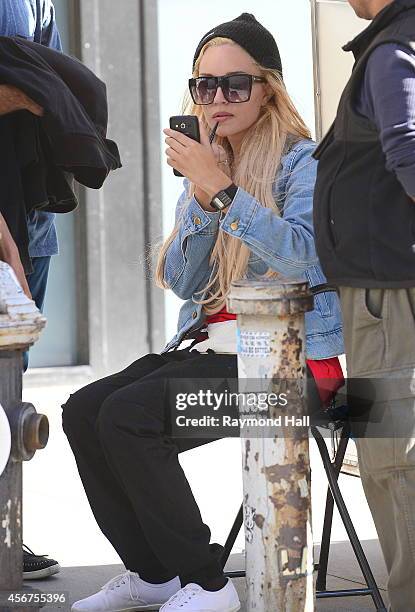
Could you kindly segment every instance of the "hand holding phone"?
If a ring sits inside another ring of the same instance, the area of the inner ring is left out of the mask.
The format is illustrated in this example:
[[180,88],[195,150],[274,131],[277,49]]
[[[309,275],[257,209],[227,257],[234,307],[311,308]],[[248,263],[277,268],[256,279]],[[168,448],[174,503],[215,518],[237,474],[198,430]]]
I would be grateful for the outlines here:
[[[170,117],[170,129],[180,132],[200,143],[200,134],[198,117],[194,115],[181,115]],[[173,168],[174,175],[180,177],[184,176],[177,170]]]
[[[200,130],[198,117],[194,115],[180,115],[170,117],[170,129],[181,132],[187,136],[200,143]],[[217,128],[218,128],[219,122],[217,122],[209,136],[210,145],[213,142]],[[220,161],[222,149],[220,151],[217,146],[217,149],[213,149],[216,158]],[[181,173],[175,169],[173,169],[175,176],[184,177]]]

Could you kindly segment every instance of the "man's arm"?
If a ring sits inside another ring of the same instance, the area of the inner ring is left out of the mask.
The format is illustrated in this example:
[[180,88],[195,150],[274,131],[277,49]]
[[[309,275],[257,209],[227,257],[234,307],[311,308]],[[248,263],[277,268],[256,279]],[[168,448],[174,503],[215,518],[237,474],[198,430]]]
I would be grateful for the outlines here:
[[0,115],[4,115],[13,112],[26,109],[33,113],[34,115],[41,116],[43,115],[43,108],[33,101],[23,92],[14,86],[8,85],[0,85]]
[[[20,90],[10,85],[0,85],[0,116],[20,110],[27,110],[38,116],[43,116],[43,109]],[[44,45],[55,49],[61,52],[62,48],[61,41],[55,18],[55,9],[52,0],[41,0],[40,4],[41,14],[35,16],[39,23],[41,33],[39,42]],[[27,21],[17,13],[11,20],[12,23],[17,23],[23,33],[28,27]],[[6,27],[6,32],[0,27],[0,34],[10,36],[16,34],[11,27]],[[6,20],[4,26],[8,24],[7,14],[3,15]],[[27,37],[32,33],[27,29]],[[20,22],[16,19],[18,14]]]
[[31,294],[20,258],[18,248],[11,235],[4,217],[0,214],[0,259],[10,265],[14,271],[19,282],[23,290],[29,299],[32,299]]
[[368,117],[378,128],[383,151],[386,157],[386,168],[395,173],[409,197],[415,202],[415,52],[402,45],[389,43],[380,45],[372,53],[367,64],[361,98],[358,110]]
[[[38,116],[43,116],[43,109],[20,90],[15,87],[8,85],[0,85],[0,116],[20,110],[27,110]],[[42,12],[40,16],[42,26],[41,29],[41,43],[56,50],[61,51],[62,47],[61,41],[55,18],[55,9],[51,0],[42,0],[41,6]]]

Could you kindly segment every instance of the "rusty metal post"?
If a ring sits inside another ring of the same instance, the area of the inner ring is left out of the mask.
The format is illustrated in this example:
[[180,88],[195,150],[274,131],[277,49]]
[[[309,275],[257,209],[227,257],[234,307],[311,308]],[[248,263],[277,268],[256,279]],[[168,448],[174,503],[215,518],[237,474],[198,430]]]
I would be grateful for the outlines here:
[[[266,412],[261,414],[279,425],[260,436],[258,427],[247,425],[240,430],[243,455],[244,519],[246,543],[246,576],[248,593],[247,608],[248,612],[309,612],[314,610],[313,567],[312,552],[310,475],[308,439],[308,418],[305,414],[305,346],[304,313],[313,308],[313,300],[306,283],[295,283],[288,281],[263,281],[255,283],[243,279],[232,284],[227,303],[228,311],[237,314],[238,375],[239,393],[250,393],[252,386],[266,391]],[[270,393],[286,397],[287,403],[276,406],[269,403]],[[247,419],[247,406],[242,413],[239,405],[241,419]],[[249,410],[258,416],[258,406]]]
[[[22,352],[35,342],[46,322],[32,301],[26,297],[10,267],[5,263],[0,261],[0,414],[1,418],[0,437],[0,444],[10,445],[10,455],[0,471],[0,593],[4,594],[11,591],[22,591],[23,580],[22,537],[22,461],[30,459],[37,449],[44,448],[48,438],[48,422],[45,415],[37,414],[32,404],[22,404]],[[5,604],[2,597],[1,610],[24,610],[25,608]]]

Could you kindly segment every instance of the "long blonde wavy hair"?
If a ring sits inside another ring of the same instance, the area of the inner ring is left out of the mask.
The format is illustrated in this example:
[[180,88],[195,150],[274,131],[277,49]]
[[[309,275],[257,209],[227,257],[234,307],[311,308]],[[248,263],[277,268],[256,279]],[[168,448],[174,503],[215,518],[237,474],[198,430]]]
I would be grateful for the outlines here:
[[[295,107],[289,96],[282,78],[276,70],[266,68],[255,62],[272,91],[256,122],[248,130],[241,144],[237,168],[231,163],[231,178],[234,183],[252,195],[262,206],[270,208],[279,215],[279,209],[272,192],[272,187],[281,162],[282,153],[289,144],[304,138],[311,138],[311,134]],[[246,274],[250,250],[241,240],[226,233],[219,228],[209,262],[213,267],[214,272],[204,288],[199,292],[202,296],[207,292],[205,297],[198,300],[193,296],[194,303],[202,303],[206,314],[216,313],[223,307],[232,281],[243,278]],[[159,249],[155,273],[155,283],[159,288],[170,289],[164,278],[164,267],[166,252],[179,231],[182,216],[195,190],[195,184],[190,182],[186,201],[174,228]],[[197,115],[209,133],[209,127],[204,119],[202,107],[193,103],[190,94],[186,92],[182,105],[182,114]],[[198,77],[200,61],[207,48],[226,44],[238,44],[227,38],[215,37],[203,46],[194,67],[193,77]],[[228,159],[233,160],[232,150],[228,138],[216,136],[216,142],[228,153]],[[271,277],[279,276],[277,272],[268,269],[266,276]]]

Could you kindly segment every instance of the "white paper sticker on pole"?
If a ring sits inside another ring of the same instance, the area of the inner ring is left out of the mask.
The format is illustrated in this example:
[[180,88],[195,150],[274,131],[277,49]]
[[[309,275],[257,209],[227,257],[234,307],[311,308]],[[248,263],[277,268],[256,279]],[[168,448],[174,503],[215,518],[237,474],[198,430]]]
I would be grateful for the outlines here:
[[264,357],[268,356],[271,350],[270,346],[271,338],[270,333],[265,331],[258,331],[242,330],[238,329],[237,334],[238,353],[244,356],[257,357]]
[[4,411],[0,404],[0,476],[1,476],[8,462],[9,457],[11,448],[11,434],[9,422],[7,416]]

